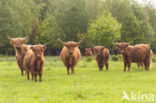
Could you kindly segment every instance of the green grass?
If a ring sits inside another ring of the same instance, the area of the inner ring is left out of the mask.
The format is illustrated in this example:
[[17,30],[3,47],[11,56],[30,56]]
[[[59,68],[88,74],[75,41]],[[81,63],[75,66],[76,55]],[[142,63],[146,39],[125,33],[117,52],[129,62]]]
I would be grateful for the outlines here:
[[[109,70],[99,71],[94,57],[91,62],[84,63],[86,59],[82,58],[76,67],[75,75],[67,75],[66,70],[64,66],[59,57],[45,57],[46,62],[43,77],[43,81],[35,83],[34,81],[30,80],[26,80],[26,76],[21,77],[20,72],[17,66],[15,61],[15,57],[0,57],[0,103],[131,103],[131,101],[121,99],[123,95],[122,92],[125,91],[129,96],[133,90],[133,92],[138,93],[139,90],[141,93],[154,94],[156,97],[156,63],[152,63],[152,68],[148,72],[143,69],[145,68],[140,68],[138,69],[136,64],[132,64],[131,71],[129,72],[123,72],[123,65],[122,61],[116,62],[110,61]],[[135,103],[141,103],[139,102],[132,102]],[[145,101],[144,103],[149,103]]]

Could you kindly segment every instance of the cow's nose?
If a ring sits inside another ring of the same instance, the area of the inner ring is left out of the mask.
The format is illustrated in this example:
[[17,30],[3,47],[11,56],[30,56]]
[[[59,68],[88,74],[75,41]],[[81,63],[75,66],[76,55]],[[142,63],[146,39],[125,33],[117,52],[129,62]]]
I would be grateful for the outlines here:
[[100,54],[98,54],[96,55],[100,56]]
[[17,48],[16,46],[16,49],[20,49],[19,45]]
[[73,51],[68,52],[71,54],[73,54]]

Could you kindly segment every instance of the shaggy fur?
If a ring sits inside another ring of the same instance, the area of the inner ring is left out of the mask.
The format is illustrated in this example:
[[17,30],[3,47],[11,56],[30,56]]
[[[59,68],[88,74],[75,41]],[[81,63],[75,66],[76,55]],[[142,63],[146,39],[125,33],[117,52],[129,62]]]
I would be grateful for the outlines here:
[[138,64],[142,64],[143,63],[145,67],[146,70],[149,70],[150,64],[150,60],[151,56],[150,47],[149,47],[146,45],[142,45],[130,46],[129,43],[121,42],[122,43],[117,43],[116,45],[119,50],[122,54],[123,59],[124,63],[124,71],[126,71],[126,67],[128,66],[128,71],[130,71],[130,67],[132,62],[134,62]]
[[92,56],[93,54],[91,49],[90,48],[86,48],[85,51],[85,56],[87,57],[88,56]]
[[9,38],[11,43],[13,44],[16,54],[16,61],[21,71],[21,73],[22,77],[24,73],[23,73],[25,69],[24,70],[23,64],[23,60],[27,51],[30,49],[30,46],[23,44],[26,42],[26,38]]
[[108,70],[109,61],[110,55],[109,50],[108,49],[103,47],[104,46],[95,46],[93,49],[96,55],[96,60],[99,67],[99,70],[103,70],[104,64],[106,66],[106,70]]
[[25,58],[24,59],[24,67],[26,68],[27,78],[28,80],[29,78],[29,72],[31,71],[32,76],[32,80],[34,76],[35,77],[35,81],[37,81],[37,75],[39,75],[39,81],[42,81],[42,77],[44,66],[44,52],[46,48],[46,46],[42,45],[36,45],[31,47],[32,50],[29,50],[26,54]]
[[60,54],[62,62],[63,62],[66,67],[67,71],[67,74],[71,74],[70,73],[69,71],[71,67],[71,73],[73,74],[76,72],[74,70],[76,65],[80,59],[81,58],[81,54],[79,48],[78,47],[80,43],[79,42],[75,42],[71,41],[65,43],[60,40],[59,40],[64,46]]
[[[148,44],[138,44],[135,46],[141,46],[145,48],[150,49],[150,45]],[[150,68],[152,64],[152,60],[153,52],[154,51],[150,50]],[[139,66],[144,67],[144,63],[142,61],[141,65],[140,63],[137,63],[138,67],[141,67]]]

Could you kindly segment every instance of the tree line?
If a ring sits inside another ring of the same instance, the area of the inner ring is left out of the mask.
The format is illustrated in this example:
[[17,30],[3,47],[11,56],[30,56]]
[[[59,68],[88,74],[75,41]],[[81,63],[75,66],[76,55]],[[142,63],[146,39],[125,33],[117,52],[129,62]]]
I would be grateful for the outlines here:
[[123,41],[129,43],[133,45],[141,43],[146,43],[151,44],[151,48],[156,52],[156,8],[152,7],[152,5],[144,5],[138,4],[137,0],[0,0],[0,54],[10,55],[14,54],[14,50],[7,37],[7,33],[11,38],[20,37],[24,37],[28,36],[27,44],[36,44],[40,43],[43,44],[47,43],[47,49],[46,54],[53,55],[57,55],[62,47],[62,46],[57,39],[60,38],[64,41],[78,41],[82,38],[84,38],[84,41],[80,47],[80,49],[84,50],[84,48],[90,48],[96,45],[104,45],[114,51],[114,43]]

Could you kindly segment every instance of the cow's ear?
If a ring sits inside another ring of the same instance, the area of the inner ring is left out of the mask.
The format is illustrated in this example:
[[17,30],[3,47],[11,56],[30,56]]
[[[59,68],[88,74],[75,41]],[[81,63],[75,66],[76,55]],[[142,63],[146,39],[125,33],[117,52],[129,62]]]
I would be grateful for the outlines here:
[[23,40],[23,43],[25,43],[27,38],[23,38],[22,42]]
[[29,47],[34,51],[34,47],[33,46]]
[[103,47],[102,46],[101,51],[103,51],[105,47]]
[[119,47],[119,43],[113,43],[117,46],[115,47]]
[[126,43],[127,48],[130,44],[128,43]]
[[14,40],[13,39],[9,39],[12,44],[14,43]]
[[63,46],[68,47],[70,47],[65,43],[64,42]]
[[78,43],[74,46],[77,47],[81,44]]
[[44,52],[45,51],[47,47],[44,45],[43,48]]

